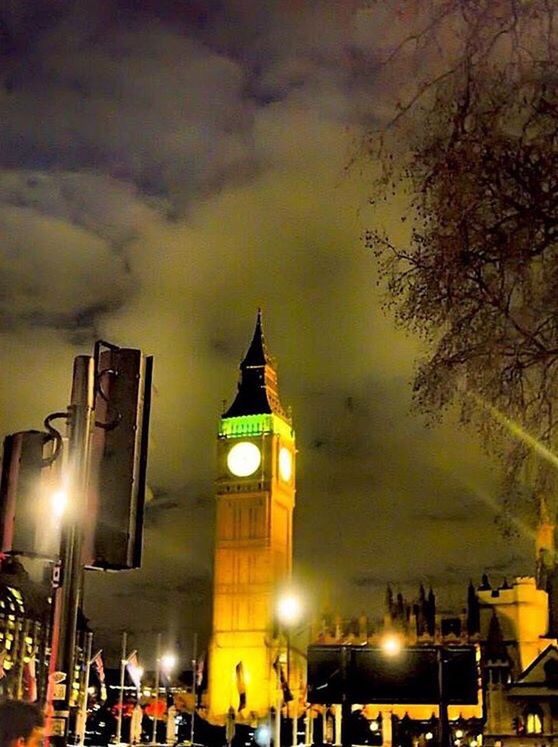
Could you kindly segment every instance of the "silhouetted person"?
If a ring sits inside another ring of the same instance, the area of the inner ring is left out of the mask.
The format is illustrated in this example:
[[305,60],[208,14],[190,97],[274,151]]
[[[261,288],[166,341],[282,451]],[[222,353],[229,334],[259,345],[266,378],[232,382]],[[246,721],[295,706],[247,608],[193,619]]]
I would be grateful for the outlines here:
[[0,704],[0,747],[40,747],[44,736],[44,718],[39,708],[34,704],[13,700],[9,700]]

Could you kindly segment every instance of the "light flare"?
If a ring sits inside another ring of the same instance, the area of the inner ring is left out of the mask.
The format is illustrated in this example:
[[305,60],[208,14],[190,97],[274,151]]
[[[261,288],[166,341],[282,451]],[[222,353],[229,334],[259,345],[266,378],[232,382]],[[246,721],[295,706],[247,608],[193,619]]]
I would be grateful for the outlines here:
[[495,407],[481,398],[479,395],[473,393],[469,395],[501,425],[505,427],[511,434],[531,448],[540,456],[554,466],[558,468],[558,456],[528,432],[519,424],[505,415]]

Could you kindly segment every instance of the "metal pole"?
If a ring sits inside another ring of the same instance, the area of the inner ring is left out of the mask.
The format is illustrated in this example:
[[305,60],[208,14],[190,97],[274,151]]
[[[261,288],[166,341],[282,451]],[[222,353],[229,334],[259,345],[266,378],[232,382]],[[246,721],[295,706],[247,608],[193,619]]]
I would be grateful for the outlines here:
[[[87,484],[94,406],[94,362],[92,356],[81,356],[75,358],[74,362],[71,403],[68,409],[69,436],[68,513],[63,528],[61,547],[61,586],[54,600],[59,608],[55,615],[56,626],[52,633],[57,648],[56,654],[57,688],[51,687],[51,694],[53,705],[53,716],[50,727],[54,744],[58,747],[66,747],[70,710],[72,704],[72,688],[74,672],[76,627],[82,592],[82,564],[83,520],[86,503]],[[53,654],[56,649],[53,644]]]
[[197,667],[197,633],[194,633],[193,640],[192,680],[193,707],[191,720],[190,739],[190,744],[194,746],[195,719],[196,711],[196,700],[197,694],[196,689]]
[[127,633],[125,630],[122,635],[121,661],[120,666],[120,678],[119,701],[119,705],[117,721],[116,742],[117,744],[121,744],[123,706],[125,677],[125,671],[127,660],[126,656],[127,654]]
[[161,638],[161,633],[157,634],[156,651],[155,689],[155,703],[153,723],[152,739],[151,744],[156,746],[157,742],[157,716],[159,704],[159,695],[160,673],[160,660]]
[[444,655],[444,650],[441,644],[437,649],[438,678],[439,700],[439,717],[440,739],[441,747],[449,747],[449,733],[448,710],[445,688]]
[[[287,684],[288,692],[292,695],[291,683],[290,672],[290,629],[286,626],[286,654],[287,662],[286,660],[287,670]],[[286,718],[288,719],[291,714],[291,701],[287,699],[286,706]]]
[[79,747],[84,747],[87,718],[87,713],[88,693],[90,672],[93,636],[92,632],[88,632],[87,635],[84,683],[83,682],[84,690],[80,708],[81,716],[79,738]]
[[[292,738],[291,742],[293,747],[297,747],[298,739],[298,721],[297,704],[295,696],[295,690],[291,683],[290,671],[288,677],[289,687],[292,697],[292,711],[291,716]],[[293,669],[290,665],[290,660],[292,655],[291,644],[291,632],[289,627],[287,635],[287,655],[288,669]]]
[[343,686],[341,706],[336,715],[336,720],[339,716],[340,722],[340,727],[341,744],[345,747],[350,747],[352,742],[351,735],[351,703],[349,699],[348,685],[349,683],[349,660],[350,652],[347,646],[342,646],[341,654],[342,656],[342,678]]
[[276,689],[276,706],[275,710],[274,731],[274,747],[280,747],[281,743],[281,720],[282,698],[282,693],[281,688],[279,682]]

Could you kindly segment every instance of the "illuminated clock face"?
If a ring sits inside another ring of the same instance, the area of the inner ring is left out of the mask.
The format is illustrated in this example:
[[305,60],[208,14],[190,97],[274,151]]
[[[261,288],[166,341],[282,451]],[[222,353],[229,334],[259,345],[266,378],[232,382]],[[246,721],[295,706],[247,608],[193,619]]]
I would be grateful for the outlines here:
[[279,470],[280,476],[283,481],[287,482],[291,479],[292,473],[292,455],[290,451],[286,448],[282,447],[279,452]]
[[232,474],[238,477],[246,477],[251,475],[259,468],[261,461],[261,453],[257,445],[251,442],[239,442],[232,447],[228,453],[227,458],[227,464],[228,468]]

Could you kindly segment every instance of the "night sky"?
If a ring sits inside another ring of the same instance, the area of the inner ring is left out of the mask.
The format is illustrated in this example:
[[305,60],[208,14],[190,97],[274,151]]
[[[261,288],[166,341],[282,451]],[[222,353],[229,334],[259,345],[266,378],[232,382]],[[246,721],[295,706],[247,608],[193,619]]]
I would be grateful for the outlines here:
[[[364,131],[388,118],[397,97],[412,88],[417,60],[405,60],[384,70],[378,62],[417,22],[412,14],[392,13],[388,3],[241,0],[201,1],[5,0],[0,3],[0,238],[0,434],[41,426],[44,416],[67,405],[73,355],[90,352],[97,337],[155,355],[155,376],[144,560],[143,570],[119,575],[87,574],[86,608],[100,644],[112,648],[124,626],[147,659],[157,630],[188,656],[194,629],[205,637],[209,620],[214,504],[213,487],[216,429],[223,402],[234,397],[239,361],[251,338],[258,305],[262,307],[268,349],[277,360],[282,403],[292,406],[299,450],[295,518],[295,574],[301,587],[330,597],[344,615],[379,614],[387,581],[413,595],[421,581],[434,584],[444,606],[463,605],[466,583],[486,569],[495,579],[533,571],[530,538],[502,539],[494,521],[498,492],[497,473],[469,432],[459,429],[451,415],[432,427],[410,409],[413,363],[421,351],[419,342],[400,333],[382,307],[373,258],[361,237],[373,217],[371,166],[358,157]],[[398,227],[404,203],[397,202],[382,218]]]

